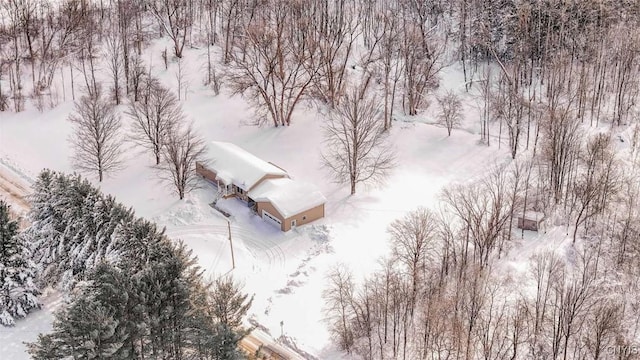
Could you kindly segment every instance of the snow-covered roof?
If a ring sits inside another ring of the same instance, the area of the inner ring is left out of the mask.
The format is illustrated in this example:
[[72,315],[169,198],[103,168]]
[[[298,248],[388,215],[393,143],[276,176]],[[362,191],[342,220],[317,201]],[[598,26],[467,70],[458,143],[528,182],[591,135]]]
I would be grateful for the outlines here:
[[231,184],[233,181],[233,179],[231,175],[226,172],[222,170],[220,170],[216,172],[216,178],[220,180],[224,183],[227,184]]
[[[545,217],[545,213],[529,210],[527,210],[524,215],[525,220],[526,219],[535,220],[541,220]],[[522,218],[522,212],[515,213],[518,218]]]
[[261,159],[232,143],[214,141],[209,144],[208,151],[208,157],[211,161],[206,167],[216,172],[217,177],[225,183],[232,183],[246,191],[250,189],[261,179],[266,175],[288,176],[284,170],[268,162]]
[[290,179],[291,178],[266,179],[247,194],[256,202],[267,201],[271,203],[285,219],[304,211],[325,203],[326,199],[320,191],[315,186],[311,184]]

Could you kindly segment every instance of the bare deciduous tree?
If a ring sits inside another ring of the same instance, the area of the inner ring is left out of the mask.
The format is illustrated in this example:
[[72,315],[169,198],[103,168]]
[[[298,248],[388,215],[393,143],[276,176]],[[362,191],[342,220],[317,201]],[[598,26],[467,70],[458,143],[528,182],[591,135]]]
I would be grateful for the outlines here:
[[200,161],[205,151],[204,141],[196,134],[191,126],[183,130],[175,130],[170,132],[163,150],[164,163],[160,163],[161,176],[173,186],[180,200],[184,199],[185,195],[197,187],[196,161]]
[[75,112],[68,119],[74,126],[74,132],[70,140],[74,148],[73,163],[78,170],[89,172],[97,172],[99,181],[103,180],[104,174],[118,169],[121,165],[121,148],[122,144],[120,131],[121,123],[120,118],[114,107],[102,97],[99,91],[93,96],[89,95],[83,96],[80,101],[76,103]]
[[213,35],[211,35],[211,31],[209,28],[207,47],[207,72],[206,76],[204,80],[204,84],[209,86],[214,91],[214,95],[218,96],[222,88],[223,78],[223,73],[217,70],[215,64],[211,55],[211,48],[213,40]]
[[553,200],[558,205],[567,191],[567,178],[574,164],[578,148],[578,141],[580,138],[577,119],[573,118],[571,108],[567,106],[561,106],[555,101],[550,101],[547,111],[547,115],[540,125],[542,134],[544,135],[544,141],[541,155],[545,159],[547,163],[549,187],[551,188]]
[[498,138],[500,147],[502,136],[503,123],[507,128],[509,138],[509,142],[512,158],[515,159],[520,143],[520,139],[523,128],[523,124],[525,108],[529,106],[526,99],[521,92],[518,80],[514,81],[512,78],[517,78],[518,69],[513,69],[510,74],[505,67],[498,77],[497,88],[493,93],[491,100],[491,110],[496,120],[500,121],[499,133]]
[[[637,73],[637,69],[638,53],[640,49],[640,39],[634,30],[622,28],[620,29],[615,29],[616,36],[613,37],[611,55],[614,68],[613,81],[614,89],[614,109],[613,120],[617,126],[627,123],[630,111],[634,106],[637,100],[638,94],[638,86],[633,84],[631,80],[634,78],[633,72]],[[627,36],[618,36],[619,33],[625,33]]]
[[491,282],[484,287],[482,295],[486,300],[478,317],[475,337],[479,339],[477,347],[484,359],[507,359],[510,351],[508,330],[509,312],[507,296],[502,290],[501,285]]
[[453,128],[460,125],[462,119],[461,102],[458,96],[452,91],[448,91],[445,95],[437,98],[438,103],[440,107],[440,111],[438,115],[438,119],[440,124],[445,126],[447,130],[448,136],[450,136]]
[[480,322],[483,309],[487,306],[489,285],[488,275],[489,271],[474,265],[466,269],[461,278],[461,283],[456,288],[456,299],[460,308],[459,320],[462,326],[460,333],[464,350],[464,358],[469,359],[474,358],[473,353],[479,341],[478,337],[474,336],[476,332]]
[[425,96],[428,91],[438,86],[438,74],[445,66],[444,58],[447,40],[434,32],[435,28],[430,17],[427,2],[407,2],[403,10],[401,25],[403,32],[401,39],[402,45],[401,51],[404,62],[404,97],[403,104],[407,115],[416,115],[425,103]]
[[598,360],[607,356],[607,351],[615,340],[615,337],[619,335],[619,331],[622,321],[622,304],[609,300],[605,300],[594,307],[589,320],[590,324],[587,328],[589,331],[589,340],[587,343],[587,347],[590,352],[593,359]]
[[304,4],[289,0],[273,0],[264,2],[245,29],[246,33],[243,43],[233,51],[233,71],[229,73],[229,82],[235,93],[246,95],[253,104],[259,117],[258,123],[270,118],[275,126],[290,126],[293,111],[304,97],[312,81],[316,75],[318,66],[314,59],[317,44],[311,37],[310,24],[304,20]]
[[317,37],[318,51],[317,56],[319,63],[319,71],[313,82],[314,88],[314,96],[319,98],[333,108],[338,103],[343,91],[346,78],[346,71],[349,58],[352,52],[353,45],[358,34],[358,30],[354,4],[343,0],[322,0],[310,2],[309,10],[309,16],[314,18],[314,32]]
[[334,172],[338,182],[349,182],[352,196],[356,191],[357,183],[380,182],[394,166],[394,153],[386,141],[386,133],[380,117],[379,107],[375,97],[366,95],[361,98],[359,90],[355,89],[350,93],[346,95],[341,103],[336,107],[325,128],[326,136],[326,151],[322,154],[325,166]]
[[590,139],[584,151],[579,158],[583,167],[575,178],[572,185],[573,201],[571,205],[576,214],[574,223],[573,242],[575,243],[577,235],[578,227],[583,224],[592,217],[602,212],[609,203],[609,197],[617,192],[619,177],[617,173],[615,154],[612,147],[610,137],[604,134],[600,134]]
[[350,353],[354,343],[354,336],[351,322],[354,315],[352,304],[355,290],[351,272],[343,266],[337,266],[329,272],[328,277],[329,284],[323,292],[323,298],[326,304],[325,312],[329,323],[331,333],[336,337],[336,341],[340,348]]
[[220,16],[222,25],[221,29],[224,34],[224,41],[222,45],[222,59],[224,64],[230,63],[233,47],[235,40],[238,35],[235,30],[238,26],[238,22],[242,21],[241,12],[242,1],[238,0],[222,0],[220,3]]
[[388,231],[391,236],[391,242],[394,254],[398,259],[406,268],[412,280],[412,296],[410,300],[413,306],[415,306],[416,298],[427,261],[434,253],[434,239],[438,224],[436,218],[432,212],[425,208],[420,208],[409,213],[401,219],[396,220],[390,224]]
[[378,67],[377,71],[382,78],[382,85],[384,97],[384,106],[383,110],[385,129],[389,129],[392,123],[398,87],[404,68],[403,62],[401,58],[401,38],[402,30],[400,26],[401,19],[397,16],[399,4],[394,4],[390,2],[381,3],[382,8],[378,14],[374,26],[377,27],[381,34],[380,40],[376,47],[378,62]]
[[155,79],[149,79],[139,101],[130,103],[128,111],[126,113],[133,121],[132,126],[131,137],[134,142],[152,151],[155,157],[156,166],[160,164],[162,150],[171,132],[176,129],[179,124],[184,118],[179,102],[170,90],[164,87]]
[[156,18],[162,28],[173,41],[174,49],[174,54],[177,58],[181,58],[185,43],[188,30],[192,25],[193,15],[190,11],[190,2],[186,0],[155,0],[150,2],[150,9],[152,13]]
[[[175,76],[177,83],[177,96],[178,100],[187,100],[187,94],[189,86],[189,82],[185,72],[183,70],[183,61],[179,58],[177,62],[178,67]],[[184,90],[184,96],[182,95]]]
[[535,288],[535,297],[531,300],[527,302],[528,311],[532,322],[531,326],[530,355],[537,358],[542,356],[545,346],[544,342],[548,328],[547,322],[551,312],[550,307],[550,299],[554,285],[563,270],[564,265],[556,255],[550,252],[543,252],[534,255],[531,259],[531,274]]
[[8,63],[9,82],[15,113],[24,110],[24,96],[22,78],[22,65],[23,59],[22,55],[23,47],[21,39],[22,29],[21,24],[23,24],[20,6],[17,2],[13,1],[2,2],[3,15],[8,21],[8,25],[2,30],[6,36],[11,38],[11,52],[7,52]]
[[636,234],[640,233],[638,226],[640,223],[640,180],[637,174],[632,174],[622,183],[621,190],[624,195],[622,209],[622,215],[619,220],[619,230],[615,237],[615,261],[617,265],[621,265],[626,259],[635,257],[633,249],[640,250],[640,246],[634,245],[634,239],[637,239]]
[[79,68],[82,73],[88,95],[96,97],[100,91],[98,81],[96,75],[99,71],[99,42],[98,24],[100,20],[95,16],[89,16],[84,18],[79,27],[75,54],[79,63]]
[[124,72],[122,53],[122,42],[118,33],[119,32],[113,32],[106,35],[105,48],[105,56],[108,61],[107,66],[111,74],[113,86],[112,91],[114,100],[116,105],[119,105],[121,101],[122,85],[121,79]]
[[552,319],[554,332],[553,335],[552,347],[554,358],[556,358],[562,353],[563,359],[567,359],[569,349],[570,341],[580,333],[590,308],[593,306],[595,299],[596,260],[592,254],[586,252],[579,255],[578,269],[572,275],[566,270],[561,272],[558,280],[553,289],[553,296]]
[[509,179],[503,168],[499,167],[493,170],[488,177],[479,181],[464,185],[456,185],[445,189],[442,196],[444,201],[463,224],[466,234],[466,242],[473,242],[474,258],[481,268],[489,265],[490,256],[493,251],[501,245],[501,238],[509,235],[504,233],[509,230],[509,220],[513,211],[512,201],[514,197],[510,196]]
[[141,93],[144,87],[145,80],[147,80],[147,73],[143,63],[139,56],[133,56],[131,60],[131,66],[130,64],[128,79],[129,77],[129,90],[133,95],[133,101],[140,101]]

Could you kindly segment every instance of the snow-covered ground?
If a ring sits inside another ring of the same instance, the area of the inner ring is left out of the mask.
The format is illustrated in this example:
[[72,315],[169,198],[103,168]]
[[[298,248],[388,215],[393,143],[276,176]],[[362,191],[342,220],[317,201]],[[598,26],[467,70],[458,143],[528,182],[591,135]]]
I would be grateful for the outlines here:
[[42,304],[42,309],[32,312],[26,319],[16,320],[15,326],[11,327],[6,327],[0,326],[0,358],[5,359],[29,359],[30,357],[25,353],[26,349],[24,342],[32,342],[37,340],[39,334],[51,331],[54,317],[53,312],[57,310],[64,300],[59,293],[55,292],[40,297]]
[[[188,50],[185,56],[190,85],[187,100],[181,101],[185,112],[204,139],[233,142],[260,157],[285,169],[296,179],[315,184],[328,199],[325,218],[284,234],[261,220],[239,201],[233,199],[221,200],[218,205],[233,216],[229,220],[209,205],[214,199],[214,189],[206,183],[182,201],[177,200],[170,187],[160,182],[150,156],[133,147],[129,149],[124,169],[107,177],[100,187],[143,216],[164,225],[169,236],[183,241],[191,248],[208,275],[213,276],[230,273],[245,283],[245,291],[256,294],[250,317],[261,325],[275,338],[284,335],[300,349],[320,359],[336,359],[338,355],[331,343],[323,321],[321,293],[324,287],[326,270],[337,262],[346,263],[358,277],[370,273],[381,257],[389,252],[386,230],[390,222],[419,206],[433,207],[440,190],[446,184],[479,176],[493,164],[510,161],[506,147],[478,145],[477,116],[471,99],[467,99],[465,128],[455,130],[449,138],[445,129],[431,124],[430,110],[419,118],[395,120],[389,137],[397,152],[398,164],[384,185],[373,188],[359,188],[356,196],[350,196],[348,186],[332,183],[331,174],[322,168],[320,152],[324,146],[321,127],[326,117],[314,107],[303,104],[296,112],[291,127],[255,126],[253,115],[244,99],[223,94],[214,97],[209,90],[201,86],[199,50]],[[71,172],[69,139],[72,130],[66,119],[73,107],[71,100],[43,113],[31,109],[17,114],[0,112],[0,156],[28,177],[34,177],[43,167]],[[20,342],[34,340],[38,332],[50,329],[52,317],[51,312],[59,300],[44,299],[45,307],[11,328],[0,329],[0,347],[10,359],[28,358]],[[158,67],[153,70],[170,88],[175,88],[176,63],[167,70]],[[444,87],[460,89],[461,77],[457,69],[448,69],[443,75]],[[236,268],[232,266],[229,235],[230,228]],[[159,56],[154,62],[161,65],[160,52],[152,47],[151,53]]]

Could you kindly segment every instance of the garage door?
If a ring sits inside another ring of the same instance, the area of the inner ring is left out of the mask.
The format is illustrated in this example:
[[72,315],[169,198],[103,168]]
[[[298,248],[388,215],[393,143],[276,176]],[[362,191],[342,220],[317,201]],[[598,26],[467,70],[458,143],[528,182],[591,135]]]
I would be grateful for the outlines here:
[[266,211],[264,210],[262,210],[263,219],[275,226],[279,229],[281,229],[281,221],[277,218]]

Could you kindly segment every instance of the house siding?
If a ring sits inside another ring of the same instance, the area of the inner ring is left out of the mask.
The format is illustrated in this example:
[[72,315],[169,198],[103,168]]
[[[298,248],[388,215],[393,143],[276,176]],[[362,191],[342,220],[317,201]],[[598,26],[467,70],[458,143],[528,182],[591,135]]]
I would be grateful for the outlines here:
[[324,204],[322,204],[294,215],[288,218],[284,218],[270,202],[257,202],[256,207],[257,213],[262,217],[262,211],[265,210],[271,215],[276,217],[282,222],[281,229],[283,231],[289,231],[291,228],[291,221],[296,219],[296,226],[300,226],[324,217]]
[[[300,226],[316,220],[324,217],[324,204],[322,204],[317,206],[290,217],[283,223],[283,230],[287,231],[291,229],[291,221],[296,219],[296,226]],[[303,217],[305,218],[303,221]]]
[[203,164],[196,162],[196,173],[209,180],[215,183],[216,181],[216,173],[206,168]]
[[519,217],[517,223],[517,227],[524,230],[537,231],[538,231],[543,220],[540,220],[536,221],[536,220]]

